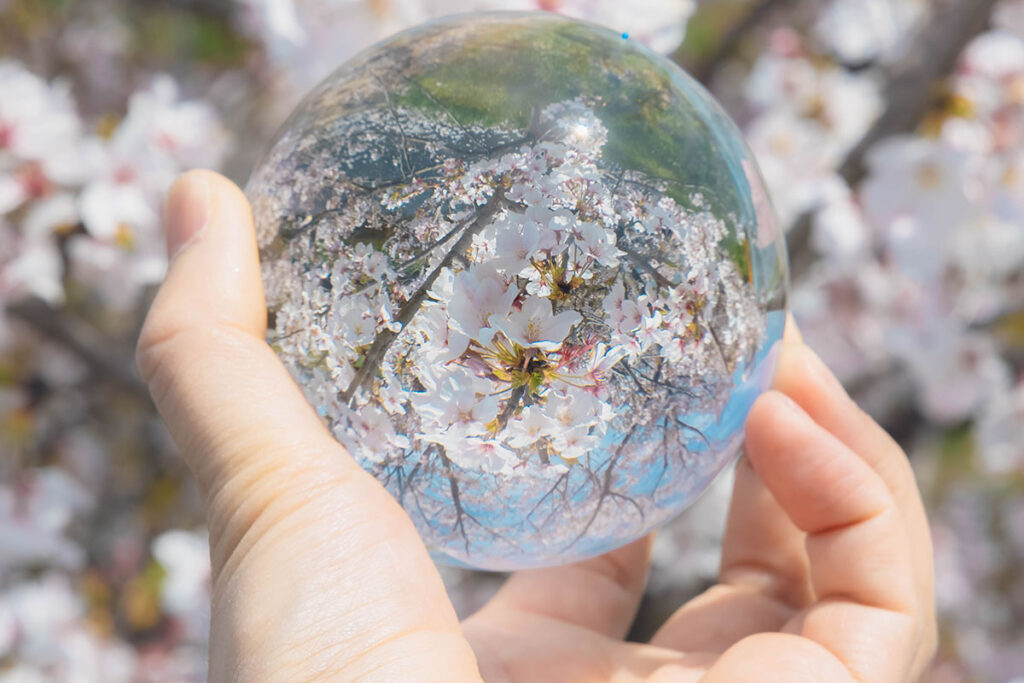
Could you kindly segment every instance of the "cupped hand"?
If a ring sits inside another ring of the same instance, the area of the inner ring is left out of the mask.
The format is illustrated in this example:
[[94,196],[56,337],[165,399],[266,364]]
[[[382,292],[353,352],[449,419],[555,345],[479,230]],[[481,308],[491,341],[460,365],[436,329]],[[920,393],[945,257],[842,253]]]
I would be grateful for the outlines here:
[[790,328],[780,356],[774,389],[756,401],[747,423],[746,457],[738,465],[718,584],[680,608],[646,645],[622,641],[638,607],[648,568],[650,539],[644,539],[606,555],[568,566],[515,573],[484,608],[460,624],[425,548],[404,511],[334,440],[264,340],[266,317],[257,249],[249,206],[238,188],[214,172],[194,171],[177,180],[167,199],[166,224],[172,263],[140,337],[137,362],[154,400],[203,492],[209,522],[213,574],[210,656],[210,681],[640,681],[909,681],[921,674],[935,647],[931,546],[923,507],[908,461],[896,443],[853,403],[829,371]]

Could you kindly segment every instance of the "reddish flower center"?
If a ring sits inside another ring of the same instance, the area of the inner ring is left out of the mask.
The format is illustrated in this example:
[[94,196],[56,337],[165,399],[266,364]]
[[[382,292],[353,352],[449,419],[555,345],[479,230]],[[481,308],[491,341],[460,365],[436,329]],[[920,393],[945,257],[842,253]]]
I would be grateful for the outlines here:
[[0,149],[6,148],[12,146],[14,135],[14,129],[13,125],[0,121]]
[[155,145],[161,148],[170,151],[174,151],[178,146],[177,138],[166,132],[161,132],[156,136]]
[[47,178],[38,164],[29,164],[21,174],[19,179],[23,189],[28,198],[33,199],[38,199],[48,194],[52,186],[48,178]]
[[119,184],[127,184],[135,180],[136,175],[133,169],[127,166],[119,166],[113,175],[115,182]]

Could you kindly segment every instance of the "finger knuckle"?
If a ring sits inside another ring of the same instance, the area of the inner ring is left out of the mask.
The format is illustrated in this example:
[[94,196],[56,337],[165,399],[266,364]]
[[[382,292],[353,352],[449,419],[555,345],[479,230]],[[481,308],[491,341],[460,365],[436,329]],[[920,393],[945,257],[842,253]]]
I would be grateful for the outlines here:
[[172,351],[175,340],[181,335],[181,329],[163,325],[150,319],[145,324],[139,338],[135,352],[135,360],[139,375],[144,382],[152,388],[155,379],[166,374],[166,370],[170,358],[169,347]]

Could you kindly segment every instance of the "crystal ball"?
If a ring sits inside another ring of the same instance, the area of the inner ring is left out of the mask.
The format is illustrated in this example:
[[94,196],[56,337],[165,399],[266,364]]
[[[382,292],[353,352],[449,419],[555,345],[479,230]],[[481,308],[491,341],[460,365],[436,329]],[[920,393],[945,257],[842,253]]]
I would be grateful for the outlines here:
[[738,452],[750,404],[769,385],[785,318],[787,271],[784,245],[756,166],[735,125],[706,91],[676,65],[619,33],[547,13],[468,14],[427,24],[387,39],[344,64],[306,97],[278,134],[248,183],[262,261],[271,343],[337,439],[403,506],[436,559],[452,564],[498,570],[561,564],[603,553],[642,536],[691,504]]

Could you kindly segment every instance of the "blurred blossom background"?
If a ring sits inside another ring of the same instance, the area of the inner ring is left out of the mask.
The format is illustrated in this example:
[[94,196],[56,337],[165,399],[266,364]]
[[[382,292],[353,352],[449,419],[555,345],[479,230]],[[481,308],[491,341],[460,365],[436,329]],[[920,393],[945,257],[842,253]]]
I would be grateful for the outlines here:
[[[243,184],[263,144],[305,91],[347,57],[390,33],[446,13],[495,9],[542,9],[602,23],[675,58],[713,91],[744,130],[766,177],[789,240],[792,263],[792,308],[804,333],[858,400],[906,447],[925,493],[935,546],[942,644],[927,681],[1024,681],[1024,203],[1024,1],[1020,0],[190,0],[0,0],[0,681],[172,682],[205,680],[209,589],[208,555],[198,495],[133,368],[133,347],[144,313],[166,266],[160,220],[163,194],[177,173],[192,167],[216,168]],[[658,536],[650,585],[632,635],[644,638],[680,603],[714,580],[731,481],[724,476],[702,500]],[[501,577],[445,569],[445,577],[459,612],[470,613],[493,591]]]

